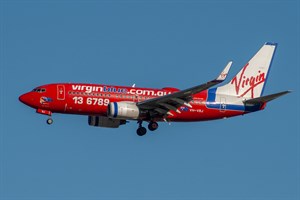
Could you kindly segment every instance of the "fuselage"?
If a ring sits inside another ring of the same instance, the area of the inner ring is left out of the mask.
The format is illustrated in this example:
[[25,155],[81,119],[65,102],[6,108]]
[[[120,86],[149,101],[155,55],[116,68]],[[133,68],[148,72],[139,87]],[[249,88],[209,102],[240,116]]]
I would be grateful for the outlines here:
[[[160,89],[117,86],[94,84],[68,83],[59,83],[57,84],[49,84],[40,86],[29,92],[20,96],[20,101],[37,110],[38,113],[50,115],[53,113],[74,114],[94,116],[107,116],[107,110],[110,102],[141,102],[146,100],[163,96],[179,91],[178,89],[168,87]],[[220,98],[220,101],[211,97],[215,96],[214,90],[206,90],[192,96],[194,97],[190,102],[191,108],[187,106],[182,106],[178,109],[180,113],[174,111],[170,111],[171,115],[168,115],[167,120],[172,121],[182,121],[186,122],[191,121],[200,121],[217,119],[230,117],[247,113],[247,112],[244,106],[240,107],[237,109],[231,109],[229,105],[226,102],[226,97]],[[162,121],[162,118],[157,118],[156,121]]]

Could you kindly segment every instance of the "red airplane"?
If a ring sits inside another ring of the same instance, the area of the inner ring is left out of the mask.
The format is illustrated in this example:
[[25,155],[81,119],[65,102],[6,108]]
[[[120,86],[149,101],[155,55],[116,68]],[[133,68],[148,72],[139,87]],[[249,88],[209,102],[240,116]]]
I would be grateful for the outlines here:
[[223,86],[212,88],[211,87],[224,81],[233,62],[229,62],[220,75],[215,79],[206,83],[183,90],[168,87],[160,89],[130,87],[108,85],[75,83],[63,83],[49,84],[37,87],[30,92],[20,96],[19,100],[25,104],[35,109],[37,113],[48,115],[47,124],[53,124],[52,113],[88,115],[88,122],[90,126],[102,127],[117,128],[121,125],[126,124],[127,120],[136,120],[139,125],[136,133],[140,136],[146,135],[147,129],[141,125],[143,121],[148,122],[148,129],[151,131],[157,130],[159,121],[174,122],[190,122],[219,119],[242,115],[264,109],[267,102],[286,94],[291,91],[286,91],[265,96],[262,95],[276,48],[278,44],[269,42],[264,44],[261,48],[254,56],[229,83]]

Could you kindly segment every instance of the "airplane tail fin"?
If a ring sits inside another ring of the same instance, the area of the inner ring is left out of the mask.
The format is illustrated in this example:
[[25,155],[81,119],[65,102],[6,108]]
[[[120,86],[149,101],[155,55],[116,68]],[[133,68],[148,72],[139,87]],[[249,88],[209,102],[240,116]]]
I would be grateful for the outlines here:
[[230,95],[232,96],[243,97],[247,99],[251,98],[251,99],[260,97],[262,95],[266,81],[267,81],[269,71],[277,45],[277,43],[273,43],[267,42],[261,48],[250,60],[232,80],[227,84],[218,88],[218,93]]

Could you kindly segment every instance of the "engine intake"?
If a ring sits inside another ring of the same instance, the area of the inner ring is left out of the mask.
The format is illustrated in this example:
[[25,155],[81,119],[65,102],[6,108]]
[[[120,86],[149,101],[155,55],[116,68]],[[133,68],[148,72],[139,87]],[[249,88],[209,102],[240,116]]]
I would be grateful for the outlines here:
[[140,115],[140,111],[139,109],[134,102],[111,102],[108,106],[108,112],[107,110],[108,117],[112,118],[123,119],[137,119]]

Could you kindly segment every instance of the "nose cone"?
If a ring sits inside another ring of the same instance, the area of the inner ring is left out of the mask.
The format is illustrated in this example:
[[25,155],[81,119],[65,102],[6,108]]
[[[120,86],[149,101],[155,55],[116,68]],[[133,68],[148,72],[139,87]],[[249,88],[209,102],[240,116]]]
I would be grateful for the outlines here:
[[20,101],[25,104],[27,103],[25,103],[27,98],[26,96],[28,95],[25,94],[21,94],[23,95],[19,96],[19,101]]
[[31,107],[34,107],[34,100],[32,94],[28,93],[24,93],[26,94],[21,94],[23,95],[19,96],[19,100],[23,103]]

